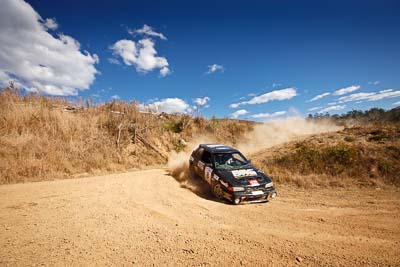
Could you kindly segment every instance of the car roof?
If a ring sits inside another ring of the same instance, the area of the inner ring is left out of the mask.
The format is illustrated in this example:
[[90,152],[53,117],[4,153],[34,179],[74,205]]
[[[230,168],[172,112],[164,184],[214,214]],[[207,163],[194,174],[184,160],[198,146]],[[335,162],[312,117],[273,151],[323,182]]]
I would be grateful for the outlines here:
[[203,150],[208,151],[211,153],[219,152],[220,153],[230,153],[239,152],[238,150],[228,146],[220,144],[200,144],[199,147],[205,149]]

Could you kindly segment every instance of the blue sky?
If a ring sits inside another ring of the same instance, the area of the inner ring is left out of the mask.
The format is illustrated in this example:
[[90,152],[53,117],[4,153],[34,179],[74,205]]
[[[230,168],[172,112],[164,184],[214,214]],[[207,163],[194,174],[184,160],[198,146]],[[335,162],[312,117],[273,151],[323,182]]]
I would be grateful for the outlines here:
[[[87,97],[92,96],[98,103],[110,100],[113,96],[125,100],[135,99],[151,107],[169,111],[193,112],[193,106],[201,107],[201,111],[205,116],[230,117],[259,120],[283,117],[297,112],[302,115],[318,112],[342,113],[354,109],[368,109],[372,107],[392,108],[400,105],[400,1],[217,1],[104,1],[28,0],[28,7],[6,2],[14,0],[1,0],[7,4],[7,8],[27,18],[31,15],[29,5],[38,16],[43,29],[28,26],[34,22],[17,20],[8,28],[0,29],[14,33],[22,29],[40,31],[50,39],[61,40],[68,48],[52,47],[31,51],[29,47],[22,47],[18,44],[13,45],[15,51],[11,51],[10,44],[0,38],[0,48],[6,47],[10,50],[7,54],[18,55],[25,49],[26,55],[45,53],[28,62],[39,69],[36,73],[29,73],[25,66],[0,63],[0,79],[6,80],[12,78],[31,91],[37,90],[54,95],[60,94]],[[47,51],[53,51],[69,56],[57,63],[51,63]],[[80,47],[75,47],[70,39],[63,40],[61,33],[80,43]],[[68,77],[54,82],[49,77]],[[40,40],[30,40],[24,42],[34,44]],[[43,72],[48,73],[48,79],[43,79]],[[157,54],[151,53],[154,48]]]

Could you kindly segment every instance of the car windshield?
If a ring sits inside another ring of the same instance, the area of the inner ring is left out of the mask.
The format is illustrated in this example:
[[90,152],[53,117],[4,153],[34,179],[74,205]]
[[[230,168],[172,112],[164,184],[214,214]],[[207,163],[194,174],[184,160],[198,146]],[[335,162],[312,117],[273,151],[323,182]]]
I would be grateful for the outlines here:
[[241,154],[237,152],[233,152],[235,153],[214,153],[213,156],[213,160],[215,164],[215,168],[218,169],[222,170],[233,169],[239,169],[249,164],[249,161]]

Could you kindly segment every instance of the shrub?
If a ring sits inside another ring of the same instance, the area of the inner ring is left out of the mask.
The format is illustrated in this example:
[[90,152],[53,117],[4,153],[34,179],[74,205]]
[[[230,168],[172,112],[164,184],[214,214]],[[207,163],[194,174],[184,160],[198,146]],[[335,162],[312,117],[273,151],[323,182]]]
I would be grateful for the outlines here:
[[174,133],[181,133],[183,130],[183,125],[181,121],[179,122],[166,122],[165,127],[169,130]]
[[355,137],[351,136],[347,136],[343,139],[347,142],[353,142],[357,139]]
[[373,136],[368,137],[368,141],[383,141],[388,139],[388,137],[384,131],[380,129],[376,129],[368,133],[372,135]]
[[291,172],[303,174],[307,175],[312,174],[320,174],[339,175],[350,170],[354,170],[356,164],[360,157],[360,152],[357,148],[348,146],[342,143],[337,145],[326,147],[316,147],[305,142],[295,144],[295,150],[290,153],[274,159],[274,164],[276,164],[280,167],[290,170]]

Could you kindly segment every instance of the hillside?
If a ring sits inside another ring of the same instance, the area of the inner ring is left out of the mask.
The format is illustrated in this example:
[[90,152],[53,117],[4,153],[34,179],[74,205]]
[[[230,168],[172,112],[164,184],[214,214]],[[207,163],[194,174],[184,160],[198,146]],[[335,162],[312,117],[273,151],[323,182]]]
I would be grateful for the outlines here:
[[37,95],[22,95],[17,88],[11,86],[0,92],[0,183],[11,183],[66,178],[79,174],[97,174],[165,164],[171,151],[179,151],[185,147],[185,141],[200,137],[217,142],[223,142],[227,140],[233,144],[242,138],[244,134],[253,128],[254,122],[224,119],[208,119],[182,114],[157,114],[150,111],[141,113],[137,102],[114,101],[94,106],[88,101],[81,100],[77,103],[71,103],[62,98],[53,98]]
[[400,185],[400,123],[376,123],[371,125],[346,128],[341,131],[308,136],[297,140],[256,153],[252,157],[255,164],[273,177],[277,183],[293,184],[300,187],[331,186],[339,187],[351,184],[366,186],[387,185]]
[[399,185],[400,148],[399,139],[400,132],[398,119],[399,108],[387,112],[375,109],[364,112],[351,112],[340,117],[320,116],[306,119],[295,118],[263,124],[249,121],[216,118],[206,119],[197,114],[168,114],[140,110],[138,102],[113,101],[99,105],[91,105],[90,101],[81,100],[74,104],[62,98],[53,98],[37,95],[24,95],[11,85],[0,92],[0,183],[12,183],[76,177],[161,166],[174,165],[173,173],[179,176],[179,180],[187,179],[186,164],[192,149],[200,143],[222,143],[236,147],[248,155],[254,153],[251,157],[256,165],[274,177],[275,183],[287,183],[305,187],[314,186],[342,186],[349,182],[362,185],[391,184]]

